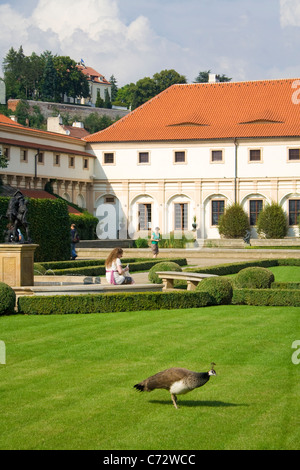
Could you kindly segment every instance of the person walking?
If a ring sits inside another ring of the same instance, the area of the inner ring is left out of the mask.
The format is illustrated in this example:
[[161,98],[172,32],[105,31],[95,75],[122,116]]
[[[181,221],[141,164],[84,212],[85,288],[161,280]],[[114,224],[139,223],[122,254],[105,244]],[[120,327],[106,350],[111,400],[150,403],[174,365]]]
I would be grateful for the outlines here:
[[76,226],[73,222],[71,225],[71,259],[74,260],[75,260],[78,255],[77,256],[76,247],[76,243],[78,243],[80,241],[78,233],[76,229]]
[[154,232],[152,232],[151,239],[151,247],[153,255],[153,258],[156,258],[159,252],[158,244],[161,237],[159,232],[160,228],[158,227],[156,227]]

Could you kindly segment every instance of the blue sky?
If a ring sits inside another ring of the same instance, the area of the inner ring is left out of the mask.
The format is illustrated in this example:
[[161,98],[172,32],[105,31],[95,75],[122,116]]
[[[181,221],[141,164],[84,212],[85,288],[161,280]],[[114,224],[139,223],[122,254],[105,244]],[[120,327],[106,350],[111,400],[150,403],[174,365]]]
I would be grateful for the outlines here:
[[0,64],[11,46],[17,50],[21,44],[26,55],[50,50],[53,54],[68,55],[76,61],[84,60],[86,65],[91,66],[108,78],[114,74],[120,87],[165,69],[173,69],[186,76],[188,82],[193,82],[200,71],[211,69],[212,73],[225,74],[235,81],[300,77],[299,47],[300,43],[300,0],[150,0],[71,0],[0,0]]

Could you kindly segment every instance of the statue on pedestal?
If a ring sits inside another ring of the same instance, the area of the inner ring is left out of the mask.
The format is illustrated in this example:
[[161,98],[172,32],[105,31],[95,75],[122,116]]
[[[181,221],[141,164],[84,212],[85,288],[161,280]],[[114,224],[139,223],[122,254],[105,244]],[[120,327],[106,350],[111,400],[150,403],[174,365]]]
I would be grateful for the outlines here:
[[[8,208],[5,216],[8,220],[7,230],[5,232],[5,243],[32,243],[29,232],[29,225],[26,217],[28,209],[27,205],[27,201],[24,197],[20,190],[17,190],[11,198],[9,202]],[[26,235],[26,241],[21,232],[20,228],[24,228]]]

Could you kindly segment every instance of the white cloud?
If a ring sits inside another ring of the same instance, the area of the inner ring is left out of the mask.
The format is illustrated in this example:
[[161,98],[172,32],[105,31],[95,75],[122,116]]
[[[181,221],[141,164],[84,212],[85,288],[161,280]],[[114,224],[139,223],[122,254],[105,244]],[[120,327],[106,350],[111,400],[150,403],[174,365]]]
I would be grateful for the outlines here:
[[283,28],[289,26],[300,26],[300,5],[299,0],[280,0],[280,23]]
[[146,75],[152,75],[163,68],[160,64],[164,62],[167,64],[171,57],[179,57],[183,51],[178,45],[162,37],[158,36],[152,28],[148,18],[137,13],[128,25],[122,20],[118,6],[118,0],[66,0],[39,0],[31,13],[28,12],[26,17],[17,11],[17,4],[14,10],[9,4],[0,5],[0,56],[5,56],[11,46],[17,49],[22,45],[25,54],[29,55],[33,52],[39,54],[46,50],[50,50],[53,54],[67,55],[77,61],[83,58],[86,64],[93,67],[108,78],[114,73],[120,86],[131,81],[136,81]]

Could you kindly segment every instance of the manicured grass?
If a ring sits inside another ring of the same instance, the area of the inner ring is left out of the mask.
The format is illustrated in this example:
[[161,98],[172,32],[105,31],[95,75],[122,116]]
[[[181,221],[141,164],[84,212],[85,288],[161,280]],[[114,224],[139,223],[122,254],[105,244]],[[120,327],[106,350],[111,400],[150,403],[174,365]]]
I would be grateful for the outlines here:
[[[200,309],[84,315],[22,316],[0,317],[0,339],[6,343],[6,365],[0,365],[0,449],[160,449],[299,449],[299,421],[300,365],[292,364],[292,343],[299,338],[300,308],[229,306],[219,306]],[[179,410],[173,407],[169,393],[163,390],[150,393],[139,393],[132,388],[135,383],[167,367],[179,366],[201,371],[207,370],[213,360],[216,364],[217,376],[212,378],[205,386],[179,398]]]
[[275,277],[275,281],[278,282],[300,282],[300,266],[275,266],[277,267],[273,267],[269,268],[273,273]]

